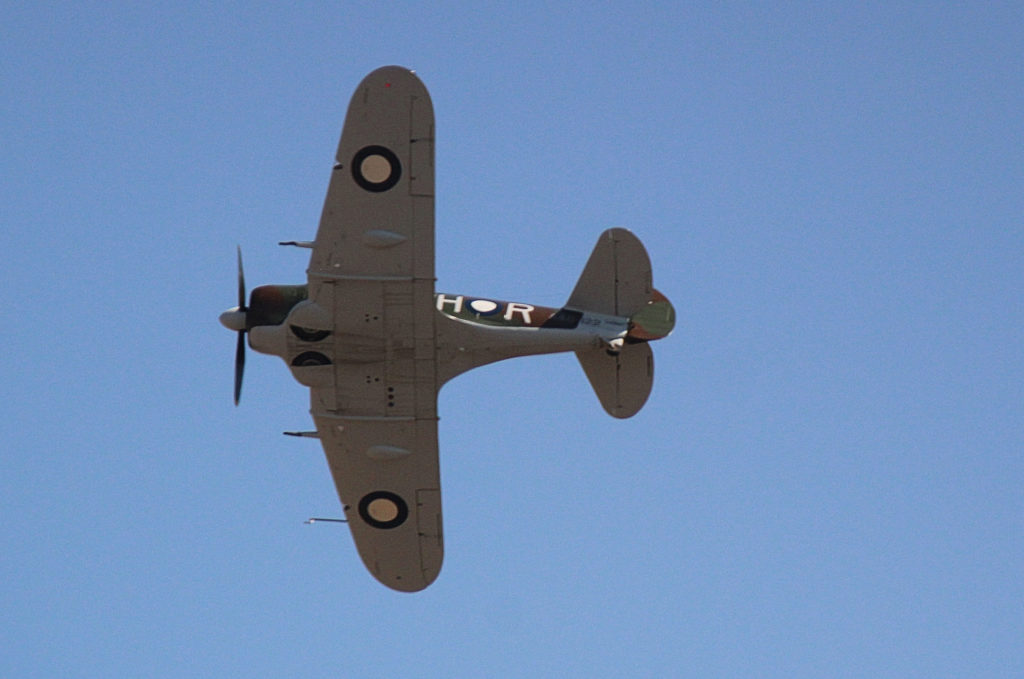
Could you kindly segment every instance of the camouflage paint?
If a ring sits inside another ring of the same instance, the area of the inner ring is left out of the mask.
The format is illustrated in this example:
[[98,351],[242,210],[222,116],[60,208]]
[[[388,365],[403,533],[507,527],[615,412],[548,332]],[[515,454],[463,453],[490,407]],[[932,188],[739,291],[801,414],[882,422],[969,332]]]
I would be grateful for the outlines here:
[[[435,293],[435,308],[449,318],[489,326],[576,329],[587,312],[581,310],[549,307],[470,296]],[[308,285],[266,285],[255,288],[251,293],[247,319],[247,328],[282,324],[294,306],[308,298]],[[653,290],[650,302],[629,319],[628,339],[632,341],[650,341],[660,339],[670,334],[675,324],[674,308],[667,298],[657,290]]]
[[650,341],[664,338],[672,332],[675,324],[675,315],[674,308],[668,299],[657,290],[653,288],[651,298],[648,304],[632,315],[629,322],[630,328],[626,338],[635,341]]
[[265,285],[254,288],[251,293],[246,318],[247,330],[257,326],[279,325],[283,323],[294,306],[308,298],[308,285]]
[[513,302],[509,302],[459,295],[452,295],[438,292],[435,296],[435,308],[450,318],[491,326],[510,327],[543,327],[560,309]]

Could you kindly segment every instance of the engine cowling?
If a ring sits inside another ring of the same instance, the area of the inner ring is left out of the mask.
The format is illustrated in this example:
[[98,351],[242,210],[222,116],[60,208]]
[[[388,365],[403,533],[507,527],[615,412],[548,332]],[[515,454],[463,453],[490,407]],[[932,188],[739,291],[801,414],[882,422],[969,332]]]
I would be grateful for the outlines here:
[[264,285],[254,288],[251,293],[246,321],[247,329],[261,326],[282,324],[295,306],[308,298],[308,285]]

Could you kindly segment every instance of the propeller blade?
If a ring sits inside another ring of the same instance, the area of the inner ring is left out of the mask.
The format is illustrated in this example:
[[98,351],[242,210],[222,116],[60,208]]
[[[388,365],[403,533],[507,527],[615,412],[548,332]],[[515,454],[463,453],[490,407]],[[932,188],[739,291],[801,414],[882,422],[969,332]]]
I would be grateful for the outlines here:
[[238,306],[240,310],[246,310],[246,294],[241,252],[240,250],[240,246],[237,246],[238,276]]
[[235,406],[239,404],[244,370],[245,358],[245,332],[241,330],[238,334],[238,339],[236,347],[235,364],[234,401]]
[[[239,403],[244,372],[245,356],[245,330],[238,331],[238,338],[236,346],[235,365],[234,398],[234,403],[237,407]],[[238,309],[241,311],[247,311],[246,302],[246,295],[243,266],[240,245],[236,246],[237,252],[238,278]]]

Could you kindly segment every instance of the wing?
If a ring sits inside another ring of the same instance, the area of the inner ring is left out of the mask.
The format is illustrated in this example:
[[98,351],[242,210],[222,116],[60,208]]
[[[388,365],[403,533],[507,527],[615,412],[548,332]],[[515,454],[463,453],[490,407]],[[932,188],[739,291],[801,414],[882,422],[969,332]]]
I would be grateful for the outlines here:
[[311,343],[307,384],[312,387],[312,414],[360,556],[374,576],[393,589],[416,592],[430,584],[439,572],[443,555],[438,467],[434,321],[433,149],[434,121],[430,96],[416,75],[401,67],[383,67],[365,77],[350,102],[308,271],[310,300],[295,316]]
[[424,589],[438,576],[443,558],[442,522],[438,479],[437,421],[422,419],[364,419],[354,416],[319,413],[314,418],[333,478],[361,558],[369,571],[382,583],[396,590],[413,592]]
[[400,276],[434,280],[433,226],[434,212],[434,120],[431,100],[425,87],[415,74],[403,68],[391,66],[375,70],[360,83],[350,102],[310,264],[309,276]]

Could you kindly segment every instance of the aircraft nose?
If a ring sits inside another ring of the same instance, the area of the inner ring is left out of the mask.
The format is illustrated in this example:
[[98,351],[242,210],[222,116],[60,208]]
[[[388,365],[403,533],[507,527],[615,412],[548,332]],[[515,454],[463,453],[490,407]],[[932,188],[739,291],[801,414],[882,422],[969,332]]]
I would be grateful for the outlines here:
[[220,323],[228,329],[236,332],[246,330],[246,313],[237,307],[233,307],[220,314],[219,319]]

